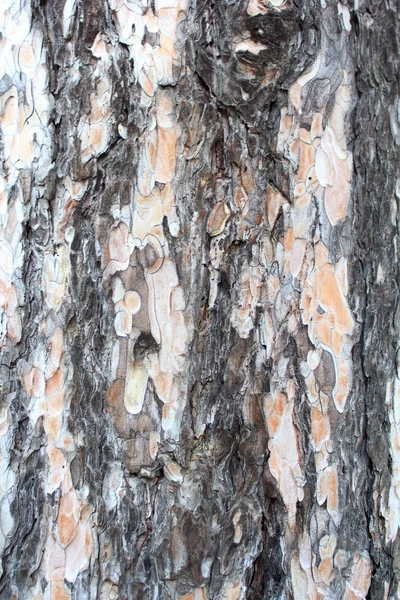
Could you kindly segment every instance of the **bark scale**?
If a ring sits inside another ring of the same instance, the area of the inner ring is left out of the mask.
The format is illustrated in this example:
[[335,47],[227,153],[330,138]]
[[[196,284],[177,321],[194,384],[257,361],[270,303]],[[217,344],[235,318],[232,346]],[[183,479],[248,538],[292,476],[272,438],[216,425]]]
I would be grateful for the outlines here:
[[4,0],[0,9],[0,120],[2,163],[0,175],[0,304],[1,310],[0,537],[2,598],[262,599],[399,598],[400,452],[400,386],[398,369],[398,260],[396,238],[400,185],[396,169],[399,157],[399,25],[395,1],[277,0],[86,0]]

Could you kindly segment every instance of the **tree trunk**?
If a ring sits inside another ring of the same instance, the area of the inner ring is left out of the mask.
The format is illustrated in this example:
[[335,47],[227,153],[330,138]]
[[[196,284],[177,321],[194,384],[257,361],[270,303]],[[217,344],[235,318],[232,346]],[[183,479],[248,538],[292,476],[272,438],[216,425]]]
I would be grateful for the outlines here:
[[395,372],[399,325],[396,229],[400,179],[396,180],[400,145],[398,3],[389,0],[140,0],[2,0],[0,11],[0,121],[2,164],[0,174],[0,284],[1,336],[0,503],[1,599],[226,599],[394,599],[400,597],[400,374]]

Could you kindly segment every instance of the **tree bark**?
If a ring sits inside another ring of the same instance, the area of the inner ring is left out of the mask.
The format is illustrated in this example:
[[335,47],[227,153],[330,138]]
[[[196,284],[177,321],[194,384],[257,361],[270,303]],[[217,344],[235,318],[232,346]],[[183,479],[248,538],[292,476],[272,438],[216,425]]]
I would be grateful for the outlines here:
[[3,0],[0,9],[0,122],[2,165],[0,172],[0,307],[1,311],[0,506],[1,599],[253,599],[391,599],[400,598],[400,402],[397,222],[400,185],[398,170],[400,136],[399,81],[399,4],[390,0],[84,0]]

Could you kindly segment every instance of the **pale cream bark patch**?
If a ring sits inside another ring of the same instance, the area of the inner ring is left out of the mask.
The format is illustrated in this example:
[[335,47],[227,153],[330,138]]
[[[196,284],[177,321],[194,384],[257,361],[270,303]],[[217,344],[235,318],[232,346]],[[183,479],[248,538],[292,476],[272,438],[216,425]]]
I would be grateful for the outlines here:
[[330,223],[335,225],[346,216],[350,193],[350,185],[352,170],[352,154],[346,149],[345,124],[345,118],[350,106],[350,94],[347,83],[347,75],[345,71],[343,81],[336,93],[334,107],[328,121],[328,125],[323,132],[320,145],[317,149],[315,159],[315,170],[319,184],[325,188],[324,199],[325,207]]
[[272,230],[274,226],[280,210],[283,205],[287,204],[287,200],[280,191],[274,188],[270,185],[267,185],[266,194],[266,211],[268,223],[271,230]]
[[66,356],[66,349],[61,326],[56,326],[57,320],[56,313],[50,313],[44,325],[45,331],[54,333],[49,335],[45,358],[45,353],[38,353],[42,358],[42,367],[33,366],[22,379],[28,394],[34,396],[31,417],[35,420],[43,415],[43,424],[48,440],[47,452],[49,465],[47,492],[52,493],[59,488],[61,492],[57,520],[49,519],[49,529],[43,558],[40,569],[43,578],[47,583],[46,592],[51,599],[58,599],[61,587],[66,598],[71,598],[68,588],[61,586],[64,578],[73,583],[80,572],[87,568],[93,546],[91,518],[92,509],[86,504],[86,490],[76,491],[73,486],[70,471],[70,464],[76,449],[75,441],[68,431],[66,419],[68,412]]
[[[336,265],[332,264],[324,238],[317,227],[314,237],[310,236],[315,218],[314,204],[323,202],[330,225],[334,226],[347,215],[350,189],[351,169],[351,155],[346,149],[345,121],[350,102],[350,95],[346,71],[335,96],[335,104],[324,128],[324,111],[313,114],[310,128],[301,127],[302,109],[302,92],[305,85],[315,78],[323,67],[323,54],[321,53],[312,67],[290,88],[288,108],[281,110],[281,121],[277,144],[277,152],[289,160],[295,173],[292,204],[287,209],[289,215],[283,247],[277,247],[278,264],[299,281],[301,292],[300,306],[302,322],[308,326],[308,334],[313,347],[299,367],[307,387],[307,398],[311,413],[311,438],[314,451],[317,476],[316,500],[321,507],[325,506],[334,528],[339,525],[341,518],[338,469],[335,460],[329,412],[332,399],[338,412],[343,412],[351,388],[352,378],[351,350],[354,320],[347,302],[347,262],[343,257]],[[330,594],[330,586],[336,575],[335,558],[336,537],[333,533],[320,540],[318,569],[315,554],[311,552],[310,539],[304,537],[299,546],[299,552],[292,557],[291,569],[295,598],[323,598]],[[321,361],[323,350],[332,356],[335,370],[335,384],[331,394],[318,389],[315,372]],[[285,207],[283,198],[271,189],[267,197],[267,215],[272,227],[279,211]],[[268,297],[273,301],[277,294],[278,284],[271,279],[268,285]],[[271,406],[269,430],[278,426],[279,421]],[[294,497],[294,485],[282,494],[285,501],[285,493]],[[295,503],[289,516],[289,526],[295,515]],[[274,477],[279,478],[281,469],[275,467]]]
[[365,553],[355,552],[352,557],[349,553],[337,548],[337,538],[336,534],[324,535],[320,538],[318,546],[319,561],[317,567],[317,557],[311,546],[309,535],[304,533],[300,540],[299,552],[293,554],[291,561],[291,567],[292,587],[295,600],[301,600],[305,598],[315,600],[321,600],[332,597],[332,590],[331,585],[337,574],[337,570],[345,568],[352,564],[349,578],[347,582],[343,599],[350,600],[361,600],[365,599],[370,586],[372,571],[370,557]]
[[276,10],[277,9],[284,8],[290,5],[286,0],[249,0],[247,9],[247,13],[251,16],[255,16],[260,14],[262,15],[267,13],[271,8]]
[[370,557],[367,555],[362,553],[356,552],[353,559],[353,563],[350,578],[346,585],[346,590],[342,600],[352,600],[359,599],[364,600],[367,596],[370,587],[372,574],[372,566]]
[[210,236],[213,237],[220,235],[224,231],[226,223],[229,218],[231,213],[229,208],[226,203],[220,202],[215,205],[210,214],[207,225],[207,231]]
[[194,590],[195,591],[189,593],[184,596],[180,596],[178,600],[207,600],[207,596],[206,589],[204,588],[198,588]]
[[19,343],[21,336],[21,309],[24,299],[24,292],[21,276],[17,274],[23,263],[22,225],[27,216],[19,176],[22,170],[31,169],[31,176],[41,183],[51,167],[50,145],[51,141],[51,132],[48,126],[48,119],[52,106],[52,100],[48,93],[48,79],[46,67],[46,53],[43,47],[43,40],[41,32],[31,28],[31,10],[29,2],[22,8],[18,2],[7,0],[0,6],[0,29],[2,37],[0,44],[0,79],[7,75],[14,81],[21,79],[24,83],[20,91],[14,84],[0,97],[0,124],[3,140],[3,166],[0,172],[0,346]]
[[316,76],[321,65],[322,59],[322,54],[320,53],[314,63],[308,71],[300,76],[298,80],[291,86],[289,93],[290,102],[294,106],[296,110],[301,110],[301,96],[304,86]]
[[317,590],[312,571],[313,556],[312,555],[309,535],[304,533],[300,540],[298,552],[294,553],[291,559],[291,571],[292,585],[294,600],[303,600],[306,598],[312,600],[319,600]]
[[253,328],[256,314],[256,310],[259,305],[262,282],[262,270],[260,266],[252,266],[246,265],[241,274],[241,278],[238,284],[237,297],[232,314],[232,323],[241,338],[247,338]]
[[297,437],[293,419],[293,413],[295,397],[293,385],[288,385],[288,394],[275,389],[271,394],[267,394],[264,399],[264,410],[270,439],[268,444],[270,452],[269,465],[272,474],[276,479],[288,512],[288,520],[289,528],[293,531],[296,521],[296,506],[298,501],[302,501],[304,496],[303,488],[304,484],[304,478],[301,468]]
[[[52,106],[52,100],[48,93],[48,77],[46,67],[46,56],[41,32],[31,26],[31,7],[29,2],[23,4],[9,0],[5,0],[0,7],[0,80],[7,75],[13,82],[20,82],[20,89],[14,84],[0,96],[0,126],[2,137],[4,161],[0,170],[0,347],[17,344],[21,338],[21,313],[24,301],[24,290],[21,271],[24,259],[22,240],[23,223],[27,217],[20,175],[22,170],[30,170],[30,176],[40,184],[51,168],[51,132],[48,126],[48,119]],[[4,549],[6,541],[14,526],[14,521],[10,509],[14,494],[15,472],[10,468],[11,426],[9,407],[14,395],[8,395],[2,407],[0,417],[0,554]],[[38,397],[44,392],[44,376],[39,367],[32,371],[30,385],[34,394]]]
[[301,304],[304,323],[308,325],[310,338],[313,343],[329,351],[333,356],[336,374],[336,384],[332,394],[338,411],[343,412],[348,394],[351,387],[352,371],[350,354],[351,346],[351,336],[354,326],[354,320],[346,302],[347,288],[347,265],[344,258],[334,267],[329,261],[329,251],[321,240],[315,246],[315,264],[304,286]]
[[[57,518],[49,520],[44,556],[40,568],[45,587],[44,598],[70,598],[70,591],[63,583],[64,578],[73,583],[81,571],[87,568],[92,549],[91,515],[92,509],[86,504],[86,490],[74,491],[70,473],[70,464],[76,449],[75,441],[67,428],[69,405],[68,389],[70,373],[63,330],[65,324],[61,309],[68,294],[68,282],[70,270],[69,254],[73,231],[68,221],[85,190],[85,184],[68,180],[61,182],[55,202],[56,206],[54,229],[57,245],[45,249],[42,271],[45,313],[40,329],[46,338],[46,343],[38,339],[36,350],[32,348],[27,361],[21,368],[22,383],[30,399],[29,414],[33,427],[41,417],[47,440],[48,474],[47,488],[48,494],[60,489],[60,500]],[[1,98],[1,126],[4,137],[5,170],[1,177],[2,202],[0,236],[0,254],[3,259],[0,267],[4,274],[0,288],[3,292],[2,305],[8,318],[7,337],[8,343],[16,343],[20,339],[18,307],[21,303],[16,296],[16,290],[22,291],[21,283],[16,278],[23,261],[21,240],[23,222],[25,218],[22,194],[18,180],[21,169],[29,169],[36,183],[42,183],[51,168],[51,129],[48,118],[53,102],[48,93],[48,77],[41,33],[31,26],[31,10],[28,2],[22,9],[19,3],[10,2],[1,6],[0,24],[5,34],[0,69],[14,78],[18,72],[26,77],[25,105],[12,87]],[[12,525],[6,502],[10,500],[8,483],[12,482],[13,472],[8,473],[4,464],[1,488],[3,492],[1,531],[7,536]],[[7,462],[7,431],[1,431],[2,463]],[[17,199],[8,204],[5,199],[13,189],[17,189]],[[2,429],[8,420],[6,412]]]
[[[116,221],[110,232],[109,241],[103,255],[105,279],[118,272],[122,273],[135,264],[134,251],[145,257],[144,282],[147,300],[144,305],[143,288],[128,289],[122,283],[114,284],[113,299],[115,303],[115,331],[118,336],[129,338],[132,349],[140,331],[140,324],[136,325],[135,315],[143,312],[150,323],[151,334],[160,349],[139,362],[130,357],[120,370],[121,358],[119,346],[115,346],[112,363],[113,378],[120,374],[110,389],[110,399],[123,392],[124,408],[131,414],[141,414],[145,403],[148,377],[153,382],[156,394],[163,401],[162,429],[166,437],[179,439],[180,421],[184,405],[181,374],[186,368],[186,354],[190,336],[184,315],[186,304],[184,296],[162,227],[163,217],[167,217],[170,235],[178,237],[180,228],[175,206],[175,173],[178,147],[182,132],[177,121],[178,109],[176,91],[171,87],[159,87],[175,83],[183,60],[177,51],[178,26],[184,14],[185,2],[173,0],[157,0],[153,8],[145,4],[129,4],[116,0],[110,3],[116,23],[120,42],[128,46],[135,65],[135,75],[142,90],[141,103],[149,109],[148,123],[140,139],[140,155],[136,188],[132,206],[116,211]],[[149,454],[156,457],[160,432],[152,431],[149,438]],[[159,34],[159,44],[152,45],[145,41],[145,30]],[[167,468],[168,477],[174,477]]]
[[68,399],[67,395],[68,379],[66,364],[66,348],[62,329],[58,324],[56,313],[50,312],[43,326],[44,332],[49,335],[46,349],[32,355],[33,366],[22,376],[23,384],[28,394],[32,396],[31,419],[35,422],[39,417],[43,417],[43,425],[48,440],[47,453],[49,466],[47,488],[47,492],[51,494],[57,489],[61,490],[57,519],[49,521],[45,550],[40,568],[41,574],[47,585],[45,594],[52,599],[58,598],[61,591],[67,599],[71,597],[68,588],[64,588],[62,582],[64,578],[73,583],[79,573],[88,566],[93,544],[92,537],[91,515],[92,509],[86,504],[86,490],[76,491],[73,486],[70,471],[70,464],[76,449],[75,441],[67,429]]
[[89,161],[92,157],[98,157],[107,150],[110,140],[111,116],[111,109],[110,104],[112,87],[111,82],[108,76],[108,71],[111,63],[110,52],[106,43],[99,34],[94,41],[91,50],[94,57],[98,59],[98,65],[94,73],[94,78],[98,81],[95,92],[92,93],[90,98],[91,104],[91,114],[85,119],[81,119],[78,129],[78,133],[81,143],[82,163],[84,164]]
[[146,390],[147,390],[148,374],[146,367],[140,363],[129,363],[126,375],[125,389],[124,394],[124,402],[126,410],[131,414],[138,414],[142,411]]

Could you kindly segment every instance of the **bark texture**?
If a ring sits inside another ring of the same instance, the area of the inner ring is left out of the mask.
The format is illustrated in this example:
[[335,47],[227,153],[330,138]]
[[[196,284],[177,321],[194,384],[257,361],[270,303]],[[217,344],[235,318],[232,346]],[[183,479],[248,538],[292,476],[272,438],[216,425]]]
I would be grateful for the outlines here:
[[400,400],[397,224],[400,194],[399,5],[393,0],[105,0],[2,0],[0,7],[0,349],[1,404],[0,409],[0,599],[44,599],[243,600],[395,599],[400,597]]

